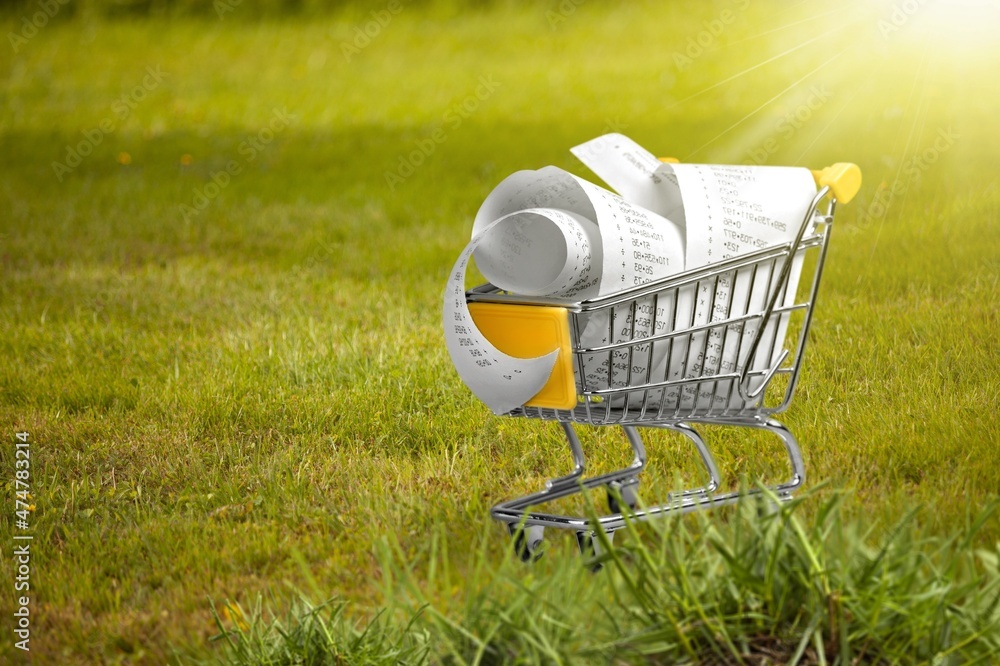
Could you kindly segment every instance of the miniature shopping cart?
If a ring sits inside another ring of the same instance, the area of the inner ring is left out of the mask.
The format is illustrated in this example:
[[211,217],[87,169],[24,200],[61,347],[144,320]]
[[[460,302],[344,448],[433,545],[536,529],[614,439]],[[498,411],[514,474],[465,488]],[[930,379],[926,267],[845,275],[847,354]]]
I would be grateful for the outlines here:
[[[795,390],[826,256],[837,201],[848,202],[860,187],[861,171],[853,164],[836,164],[814,174],[819,189],[791,243],[769,247],[603,297],[572,304],[510,295],[487,283],[465,294],[477,326],[502,352],[521,357],[537,356],[556,347],[562,349],[548,385],[530,401],[507,415],[558,421],[568,441],[574,467],[569,474],[548,481],[541,491],[494,505],[491,516],[508,525],[517,554],[526,561],[537,556],[545,527],[573,530],[584,554],[601,550],[598,530],[611,536],[629,520],[645,520],[664,515],[726,505],[762,490],[722,491],[718,465],[694,424],[710,424],[763,430],[779,437],[787,453],[791,474],[787,481],[766,487],[780,500],[789,498],[805,481],[805,468],[795,436],[771,416],[787,409]],[[707,474],[706,485],[671,494],[665,504],[648,507],[638,500],[638,479],[648,462],[639,427],[666,429],[685,435],[693,444]],[[631,464],[616,471],[585,478],[585,455],[573,424],[621,426],[635,456]],[[610,513],[596,518],[543,512],[544,505],[568,496],[603,487],[607,490]],[[799,289],[788,288],[798,277]],[[829,196],[824,213],[819,206]]]

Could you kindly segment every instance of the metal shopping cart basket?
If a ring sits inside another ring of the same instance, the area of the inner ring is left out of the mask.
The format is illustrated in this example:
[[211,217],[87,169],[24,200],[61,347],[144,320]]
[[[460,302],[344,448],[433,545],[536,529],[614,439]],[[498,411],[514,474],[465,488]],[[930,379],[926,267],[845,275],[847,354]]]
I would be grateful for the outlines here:
[[[546,388],[530,402],[507,415],[557,421],[563,429],[572,455],[572,472],[548,481],[540,491],[494,505],[491,516],[508,525],[517,552],[526,562],[537,555],[545,527],[574,530],[582,553],[600,551],[599,529],[610,537],[629,520],[640,520],[729,504],[761,490],[723,491],[718,466],[695,424],[711,424],[763,430],[778,437],[786,450],[791,473],[787,481],[767,487],[780,499],[786,499],[805,482],[805,469],[796,437],[772,416],[787,408],[795,391],[830,238],[836,203],[850,201],[860,187],[860,170],[853,164],[836,164],[814,174],[819,190],[803,219],[793,242],[749,253],[600,298],[572,304],[510,295],[488,284],[465,292],[471,312],[481,330],[500,350],[517,355],[511,341],[530,339],[547,350],[560,345],[565,350]],[[639,477],[647,464],[647,454],[638,427],[669,429],[690,439],[706,472],[706,485],[671,494],[664,505],[646,506],[637,501]],[[572,424],[621,426],[635,456],[626,468],[587,478],[584,451]],[[610,514],[592,518],[543,512],[544,504],[602,486],[607,489]],[[517,322],[524,322],[531,330],[519,332]],[[799,289],[787,288],[801,275]],[[819,209],[828,196],[825,212]]]

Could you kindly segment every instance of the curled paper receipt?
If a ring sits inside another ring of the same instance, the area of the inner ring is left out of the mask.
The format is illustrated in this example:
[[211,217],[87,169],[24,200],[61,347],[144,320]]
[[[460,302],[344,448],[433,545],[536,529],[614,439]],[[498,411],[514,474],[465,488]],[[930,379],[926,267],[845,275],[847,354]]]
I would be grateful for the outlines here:
[[[470,258],[495,287],[519,295],[575,303],[621,292],[677,273],[792,240],[816,191],[810,171],[801,168],[666,164],[622,134],[609,134],[575,147],[572,152],[620,195],[554,167],[513,173],[491,192],[477,214],[471,239],[452,270],[444,300],[444,327],[448,350],[462,379],[494,413],[506,413],[527,403],[547,382],[558,352],[532,359],[515,358],[499,351],[477,328],[466,305],[464,281]],[[765,369],[779,360],[789,319],[786,313],[764,322],[746,314],[761,311],[772,286],[770,279],[753,280],[750,273],[730,272],[712,282],[689,283],[667,299],[651,296],[577,315],[579,362],[575,367],[578,392],[586,393],[611,386],[626,389],[655,376],[661,382],[683,383],[683,379],[740,371],[749,363],[758,386]],[[729,380],[720,380],[712,390],[702,390],[689,381],[686,386],[638,390],[629,398],[682,408],[741,408],[742,399]],[[795,256],[780,304],[793,304],[803,257]],[[749,340],[760,333],[763,352],[748,360]],[[669,333],[676,328],[696,328],[700,331],[673,339]],[[732,319],[746,323],[712,325]],[[621,406],[621,396],[612,398],[613,406]]]
[[547,381],[556,360],[557,351],[535,359],[521,359],[502,353],[481,334],[473,321],[466,302],[464,284],[467,267],[474,250],[494,227],[504,223],[501,219],[486,227],[472,239],[455,264],[444,295],[444,324],[446,344],[454,364],[464,382],[494,413],[502,414],[522,405],[539,391]]
[[[789,167],[677,164],[665,163],[623,134],[607,134],[573,148],[572,153],[621,195],[682,225],[685,236],[685,268],[696,268],[763,248],[791,242],[817,190],[808,169]],[[739,371],[749,362],[753,371],[764,371],[780,358],[789,319],[786,314],[769,319],[762,334],[761,349],[771,351],[747,360],[748,345],[739,343],[741,336],[746,342],[759,332],[756,321],[724,331],[720,326],[654,351],[655,364],[667,357],[681,360],[664,369],[663,378],[671,380]],[[675,320],[683,326],[696,326],[762,310],[768,295],[769,281],[751,282],[748,273],[723,277],[715,287],[705,283],[680,290],[672,306]],[[650,400],[686,408],[742,408],[743,400],[728,382],[722,382],[713,390],[701,393],[693,386],[687,386],[681,396],[676,389],[651,392]],[[803,261],[801,254],[794,257],[781,305],[793,304]],[[615,385],[627,385],[626,373],[615,372]],[[662,320],[665,307],[654,308],[655,320]],[[600,373],[592,379],[599,385],[606,377]],[[762,380],[759,376],[750,382],[753,390]],[[638,307],[652,308],[651,301]],[[626,317],[624,310],[616,316]]]
[[544,386],[555,362],[554,354],[532,359],[518,359],[499,352],[476,328],[464,300],[464,281],[469,258],[474,254],[478,269],[496,287],[522,295],[541,296],[574,302],[612,293],[676,273],[683,269],[683,242],[679,228],[664,217],[633,205],[615,194],[557,168],[548,166],[537,171],[519,171],[504,180],[487,198],[476,217],[472,239],[453,268],[445,296],[444,321],[447,347],[460,376],[478,397],[495,413],[505,413],[528,402]]

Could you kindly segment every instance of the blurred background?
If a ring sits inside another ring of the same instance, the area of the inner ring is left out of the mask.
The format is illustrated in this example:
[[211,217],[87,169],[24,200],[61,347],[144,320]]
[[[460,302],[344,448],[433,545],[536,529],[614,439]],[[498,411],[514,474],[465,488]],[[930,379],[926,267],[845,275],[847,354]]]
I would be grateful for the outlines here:
[[[380,567],[371,554],[383,534],[395,534],[416,553],[436,533],[460,552],[488,522],[489,505],[540,483],[563,458],[557,431],[493,418],[464,388],[445,355],[439,319],[441,289],[483,199],[509,172],[552,164],[593,180],[568,148],[605,132],[625,133],[655,153],[689,162],[798,165],[816,168],[842,160],[860,164],[865,182],[857,200],[840,210],[801,387],[787,419],[800,438],[812,479],[854,489],[851,510],[886,524],[916,505],[927,529],[944,534],[996,495],[1000,345],[997,341],[1000,253],[998,2],[969,0],[629,2],[574,0],[527,2],[251,0],[33,0],[0,5],[0,354],[0,424],[33,437],[37,663],[163,663],[176,645],[205,649],[216,630],[208,600],[237,599],[307,581],[365,606],[380,600]],[[721,434],[724,462],[749,475],[781,460],[762,445]],[[995,542],[1000,528],[990,523],[982,539]],[[497,527],[496,558],[506,545]]]

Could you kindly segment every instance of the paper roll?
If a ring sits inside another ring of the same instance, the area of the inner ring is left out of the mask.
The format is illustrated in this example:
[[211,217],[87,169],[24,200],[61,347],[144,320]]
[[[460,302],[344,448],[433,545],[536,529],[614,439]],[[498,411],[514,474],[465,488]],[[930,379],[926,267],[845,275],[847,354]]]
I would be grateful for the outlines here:
[[473,226],[473,237],[453,269],[444,301],[444,324],[448,349],[462,379],[495,413],[504,413],[529,401],[546,381],[555,359],[547,356],[536,359],[517,359],[502,354],[483,336],[473,322],[464,301],[464,283],[469,257],[475,256],[477,267],[493,285],[516,294],[562,299],[572,303],[621,290],[678,272],[683,268],[683,241],[679,229],[667,219],[634,205],[612,193],[555,167],[546,167],[537,171],[517,171],[498,185],[482,205]]
[[525,296],[562,296],[572,291],[591,270],[592,248],[601,242],[595,225],[575,213],[556,209],[537,208],[512,213],[497,221],[474,252],[477,267],[487,280],[500,289]]

